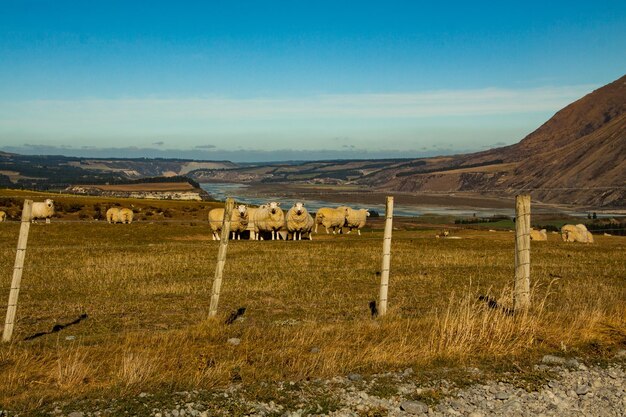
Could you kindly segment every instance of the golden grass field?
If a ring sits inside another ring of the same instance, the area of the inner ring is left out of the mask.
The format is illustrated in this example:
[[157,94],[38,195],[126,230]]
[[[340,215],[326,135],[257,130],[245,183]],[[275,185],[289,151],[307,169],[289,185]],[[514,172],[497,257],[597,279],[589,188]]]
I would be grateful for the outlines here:
[[[235,380],[253,386],[263,381],[284,380],[293,381],[358,372],[364,374],[414,367],[417,376],[444,368],[474,366],[487,370],[510,369],[529,370],[547,351],[602,360],[626,343],[626,238],[598,236],[594,245],[566,244],[556,235],[549,235],[549,242],[533,242],[531,252],[532,307],[528,315],[508,316],[477,301],[478,294],[490,294],[508,307],[513,283],[514,233],[458,230],[459,240],[435,239],[436,230],[394,230],[388,316],[372,320],[367,303],[377,298],[383,234],[379,223],[360,237],[315,235],[313,241],[232,241],[229,245],[218,319],[207,318],[218,243],[211,240],[206,217],[211,202],[133,202],[175,211],[171,218],[155,215],[128,225],[74,219],[31,226],[14,340],[0,346],[0,406],[27,413],[57,400],[122,397],[144,391],[152,392],[223,387]],[[0,305],[4,319],[20,222],[0,223]],[[24,342],[25,337],[75,319],[84,312],[88,319],[52,334]],[[246,307],[245,320],[226,326],[225,319],[238,307]],[[232,336],[242,339],[238,347],[226,343]],[[91,204],[102,200],[91,198],[79,200]]]

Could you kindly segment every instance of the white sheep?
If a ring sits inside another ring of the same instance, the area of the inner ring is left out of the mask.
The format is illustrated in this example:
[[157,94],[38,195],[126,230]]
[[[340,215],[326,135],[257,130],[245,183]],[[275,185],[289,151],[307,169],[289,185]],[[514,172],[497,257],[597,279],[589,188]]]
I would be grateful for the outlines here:
[[134,214],[132,210],[128,208],[111,207],[107,210],[106,214],[106,218],[108,223],[117,224],[115,223],[130,224],[133,220]]
[[119,212],[120,220],[122,223],[126,223],[128,224],[132,223],[134,217],[134,213],[131,209],[127,208],[121,208]]
[[121,222],[120,219],[119,213],[121,208],[117,207],[112,207],[107,210],[106,215],[107,222],[111,224],[112,223],[117,223]]
[[[248,209],[248,224],[247,229],[250,233],[249,238],[251,240],[256,240],[257,236],[255,224],[255,218],[258,208],[254,208],[250,207]],[[261,205],[259,208],[264,206],[265,205]]]
[[531,228],[530,233],[530,239],[536,241],[547,241],[547,231],[546,229],[542,229],[539,231]]
[[[240,239],[240,234],[248,228],[249,218],[249,213],[248,208],[244,205],[239,205],[233,209],[231,215],[230,230],[232,234],[232,239]],[[222,224],[224,216],[224,208],[217,208],[211,210],[208,215],[209,222],[213,232],[213,240],[220,240],[221,238],[220,233],[222,229]]]
[[7,216],[6,212],[2,211],[0,211],[0,222],[4,222],[5,221]]
[[345,207],[343,208],[321,208],[317,211],[315,219],[315,233],[317,233],[318,227],[320,224],[324,226],[328,235],[330,227],[333,231],[334,235],[338,229],[340,234],[345,223],[346,217],[346,211]]
[[47,199],[43,202],[34,202],[32,205],[31,218],[33,222],[37,219],[45,219],[46,223],[50,223],[50,219],[55,213],[53,200]]
[[303,233],[308,235],[311,241],[311,231],[315,222],[304,206],[304,203],[296,202],[293,207],[288,210],[286,217],[286,224],[288,232],[293,234],[293,240],[301,240]]
[[[255,212],[254,222],[255,232],[257,239],[260,237],[259,233],[266,232],[271,232],[272,240],[277,240],[281,235],[279,231],[285,227],[285,218],[284,213],[280,207],[280,202],[272,202],[261,206]],[[263,240],[262,236],[260,240]]]
[[346,214],[344,227],[346,227],[349,229],[347,233],[348,235],[352,230],[356,229],[360,237],[361,234],[360,229],[364,227],[366,223],[367,218],[371,214],[365,209],[361,209],[357,210],[344,206],[340,207],[340,209],[344,209]]
[[572,242],[593,243],[594,241],[592,234],[589,232],[584,224],[580,224],[574,225],[568,224],[561,227],[561,232],[562,240],[566,242]]

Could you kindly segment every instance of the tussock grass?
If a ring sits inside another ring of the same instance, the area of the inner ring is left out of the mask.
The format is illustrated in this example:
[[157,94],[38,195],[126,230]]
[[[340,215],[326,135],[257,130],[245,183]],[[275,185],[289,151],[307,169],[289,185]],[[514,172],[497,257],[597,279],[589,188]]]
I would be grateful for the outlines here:
[[[413,367],[420,370],[455,365],[488,366],[495,361],[525,361],[555,349],[578,355],[600,355],[626,343],[626,238],[598,236],[596,245],[573,245],[555,240],[532,244],[533,305],[528,314],[509,316],[477,300],[478,294],[489,294],[506,306],[511,306],[514,250],[513,234],[504,232],[459,231],[460,240],[435,239],[433,231],[394,231],[388,317],[371,319],[367,303],[377,297],[383,232],[369,229],[362,237],[317,235],[312,242],[230,242],[218,318],[209,321],[207,315],[218,244],[205,238],[210,234],[207,223],[167,223],[116,225],[83,222],[57,223],[32,225],[13,343],[0,345],[0,404],[24,411],[56,399],[98,395],[121,395],[149,391],[221,387],[233,382],[248,384],[272,380],[304,380],[356,372],[365,374]],[[19,224],[0,224],[0,301],[4,312],[12,270]],[[30,341],[23,338],[72,320],[84,312],[90,317],[81,323]],[[230,325],[223,324],[229,313],[243,306],[248,309],[242,320]],[[237,347],[226,342],[232,336],[242,340]]]

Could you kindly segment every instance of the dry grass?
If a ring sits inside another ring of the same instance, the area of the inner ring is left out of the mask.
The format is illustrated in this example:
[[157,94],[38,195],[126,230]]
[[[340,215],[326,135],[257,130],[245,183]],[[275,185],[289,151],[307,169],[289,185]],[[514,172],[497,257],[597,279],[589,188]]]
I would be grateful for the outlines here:
[[[382,239],[381,231],[366,232],[363,236],[318,236],[313,242],[230,242],[218,320],[206,319],[218,244],[205,238],[210,232],[207,223],[139,223],[125,226],[83,222],[54,223],[32,225],[14,342],[0,346],[0,404],[24,411],[60,398],[167,390],[224,386],[233,381],[248,383],[280,379],[297,380],[356,372],[367,373],[412,367],[422,369],[459,364],[483,366],[497,362],[533,360],[545,352],[559,350],[578,355],[600,356],[626,342],[626,238],[597,236],[597,244],[586,246],[553,241],[532,244],[533,307],[528,315],[508,316],[477,301],[477,295],[489,293],[508,306],[513,276],[513,234],[459,231],[460,240],[435,239],[432,231],[394,231],[389,316],[372,321],[367,304],[377,296]],[[19,224],[6,222],[0,226],[0,300],[7,300]],[[60,332],[23,342],[24,337],[74,319],[83,312],[90,318]],[[243,321],[225,326],[225,316],[242,305],[248,308]],[[242,339],[237,347],[225,341],[233,336]]]

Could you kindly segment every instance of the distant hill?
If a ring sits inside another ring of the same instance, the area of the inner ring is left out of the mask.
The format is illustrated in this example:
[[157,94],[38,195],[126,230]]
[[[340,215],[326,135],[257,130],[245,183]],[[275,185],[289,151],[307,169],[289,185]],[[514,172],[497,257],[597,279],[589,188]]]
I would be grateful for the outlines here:
[[[176,159],[151,159],[147,158],[127,159],[101,159],[70,157],[55,155],[23,155],[0,152],[0,187],[15,188],[26,188],[40,190],[63,189],[71,185],[84,184],[105,184],[126,183],[133,180],[152,178],[152,181],[168,182],[177,180],[172,177],[183,176],[188,176],[189,172],[199,169],[230,169],[238,166],[228,161],[200,161]],[[163,177],[156,180],[152,177]]]
[[552,118],[517,144],[478,153],[435,158],[418,159],[388,167],[368,176],[358,179],[358,183],[385,189],[403,191],[482,191],[491,194],[513,194],[525,189],[536,199],[541,201],[568,204],[615,207],[626,207],[626,75],[619,79],[585,96],[556,113]]

